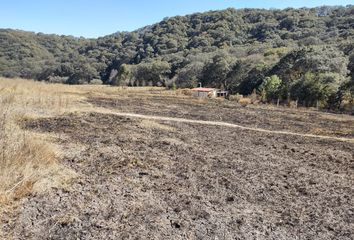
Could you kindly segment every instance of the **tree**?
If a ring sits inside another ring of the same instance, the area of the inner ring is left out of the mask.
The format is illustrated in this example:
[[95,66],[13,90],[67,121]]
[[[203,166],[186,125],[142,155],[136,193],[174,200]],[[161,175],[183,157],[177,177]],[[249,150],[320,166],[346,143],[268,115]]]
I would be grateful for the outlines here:
[[349,74],[352,80],[354,81],[354,49],[352,50],[353,52],[349,57],[349,59],[348,68]]
[[221,88],[225,89],[229,89],[229,81],[227,81],[231,78],[227,78],[228,75],[232,67],[233,61],[233,60],[229,55],[224,52],[222,52],[217,54],[213,57],[211,62],[204,67],[203,72],[202,78],[201,80],[203,85],[208,86]]
[[265,76],[267,76],[268,71],[268,67],[263,63],[259,63],[254,66],[251,65],[247,71],[244,78],[238,87],[239,94],[240,93],[244,95],[248,95],[255,91],[262,83],[265,78]]
[[238,87],[242,80],[243,76],[242,64],[241,61],[235,61],[232,65],[229,72],[228,73],[224,82],[226,82],[225,86],[226,85],[227,85],[226,89],[233,91],[235,91]]
[[[266,76],[277,75],[283,80],[282,88],[285,95],[289,93],[291,86],[309,72],[316,74],[320,77],[324,74],[339,74],[335,78],[340,80],[339,85],[346,89],[351,89],[346,79],[348,68],[353,76],[352,61],[348,67],[348,60],[353,53],[353,43],[354,33],[352,25],[354,6],[344,7],[327,7],[275,10],[253,9],[229,9],[167,18],[160,22],[132,32],[119,32],[94,39],[89,39],[66,36],[51,35],[5,29],[0,29],[0,75],[10,77],[24,77],[44,80],[69,78],[68,83],[86,83],[99,77],[105,84],[111,84],[122,64],[129,66],[131,73],[129,80],[132,85],[158,85],[170,83],[173,78],[182,86],[182,80],[191,81],[184,85],[191,86],[201,80],[207,85],[238,91],[243,94],[249,94],[262,83]],[[195,61],[206,64],[203,73],[199,76],[199,67],[189,65]],[[163,62],[170,65],[161,70],[158,66],[153,67],[153,62]],[[349,90],[346,90],[343,96],[347,96]],[[161,72],[155,76],[153,72]],[[185,74],[193,74],[190,78]]]
[[348,69],[349,73],[349,79],[345,82],[343,82],[340,88],[341,98],[342,101],[344,99],[348,101],[351,106],[353,106],[354,104],[354,45],[352,42],[350,46],[349,44],[349,48],[350,50],[348,51],[349,57]]
[[136,66],[135,76],[134,76],[136,80],[135,85],[142,86],[148,85],[157,86],[166,86],[166,83],[169,75],[171,71],[171,67],[169,63],[165,61],[158,60],[156,61],[146,63],[142,63]]
[[177,87],[186,88],[190,88],[197,87],[200,80],[204,65],[204,63],[200,62],[192,62],[183,68],[178,71],[175,82]]
[[319,102],[326,102],[330,96],[336,92],[335,88],[329,83],[324,82],[323,76],[311,72],[307,72],[302,78],[294,82],[290,90],[291,98],[295,100],[299,100],[305,107],[313,106]]
[[332,46],[327,46],[325,47],[318,47],[302,48],[298,50],[295,50],[289,53],[285,56],[275,65],[271,71],[271,74],[276,74],[282,79],[287,82],[291,82],[300,78],[308,72],[311,72],[319,74],[326,73],[336,73],[341,75],[346,76],[348,72],[347,68],[348,62],[348,58],[340,51],[336,48]]
[[289,31],[291,31],[295,29],[298,23],[299,19],[296,17],[289,16],[285,18],[280,22],[280,28],[284,28]]
[[259,87],[258,90],[261,92],[263,101],[269,101],[273,99],[278,99],[280,95],[280,91],[282,83],[282,81],[277,75],[273,75],[269,77],[266,77],[263,82]]
[[89,63],[83,63],[83,62],[77,64],[74,70],[74,72],[69,78],[67,81],[68,84],[81,84],[88,83],[93,79],[97,79],[98,77],[98,73],[95,68],[88,64]]
[[117,86],[121,85],[125,85],[127,81],[129,81],[132,75],[131,70],[129,66],[130,65],[122,64],[119,69],[117,75],[114,77],[112,81],[112,85],[116,85]]

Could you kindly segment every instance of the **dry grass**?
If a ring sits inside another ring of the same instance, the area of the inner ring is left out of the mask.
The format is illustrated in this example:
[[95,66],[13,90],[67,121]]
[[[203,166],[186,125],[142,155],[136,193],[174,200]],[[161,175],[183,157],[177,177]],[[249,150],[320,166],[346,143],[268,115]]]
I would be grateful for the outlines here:
[[252,100],[250,98],[244,97],[242,98],[238,101],[243,107],[244,107],[252,103]]
[[[75,175],[72,171],[62,166],[58,160],[57,155],[60,154],[48,140],[46,136],[31,133],[19,127],[19,122],[31,118],[46,117],[55,116],[70,112],[85,111],[92,111],[92,106],[85,101],[86,97],[101,96],[111,96],[118,95],[122,96],[159,94],[164,95],[172,95],[173,91],[168,91],[163,88],[149,87],[134,87],[136,88],[85,85],[75,86],[56,84],[51,84],[29,80],[0,78],[0,190],[0,208],[20,198],[29,194],[43,192],[52,187],[61,186]],[[144,126],[151,128],[163,128],[167,130],[173,130],[172,128],[153,122],[145,122]]]
[[243,95],[239,94],[235,94],[237,95],[230,95],[229,100],[232,101],[239,102],[243,97]]
[[177,95],[191,96],[193,95],[193,91],[190,89],[177,89],[176,92]]
[[318,135],[322,135],[327,136],[336,133],[334,134],[339,134],[344,135],[342,136],[349,135],[349,136],[353,133],[353,129],[349,126],[347,127],[343,127],[339,128],[334,131],[330,129],[326,129],[318,127],[319,128],[315,128],[310,131],[310,134]]
[[81,97],[77,89],[70,88],[69,86],[57,85],[51,85],[43,83],[17,79],[8,79],[0,78],[0,183],[0,208],[8,204],[29,194],[42,192],[47,190],[48,188],[60,186],[75,175],[71,170],[67,169],[60,164],[57,159],[57,154],[53,146],[46,142],[45,137],[33,134],[22,129],[18,126],[18,122],[29,117],[34,118],[44,116],[51,116],[74,110],[80,103]]
[[155,121],[145,119],[141,121],[139,125],[144,128],[151,129],[163,130],[167,131],[172,132],[176,131],[175,128],[174,128],[170,126],[159,123]]

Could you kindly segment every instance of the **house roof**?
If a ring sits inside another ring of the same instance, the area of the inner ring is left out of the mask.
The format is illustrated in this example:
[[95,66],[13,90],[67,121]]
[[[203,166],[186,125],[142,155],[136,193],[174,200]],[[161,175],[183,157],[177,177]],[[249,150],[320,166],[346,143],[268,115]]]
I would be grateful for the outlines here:
[[216,90],[215,88],[193,88],[192,91],[205,92],[210,92]]

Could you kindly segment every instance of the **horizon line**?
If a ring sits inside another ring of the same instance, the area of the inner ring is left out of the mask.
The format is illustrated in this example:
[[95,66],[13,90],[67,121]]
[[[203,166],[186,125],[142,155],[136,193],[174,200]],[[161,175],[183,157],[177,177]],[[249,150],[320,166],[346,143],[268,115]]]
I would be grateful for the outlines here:
[[39,31],[27,29],[14,28],[8,27],[0,27],[0,30],[9,30],[23,32],[32,33],[36,35],[40,34],[49,35],[54,35],[59,36],[70,37],[80,39],[82,38],[87,39],[97,39],[112,35],[119,33],[130,33],[135,32],[139,30],[159,23],[163,21],[167,18],[167,19],[177,17],[194,15],[195,14],[199,14],[211,12],[221,11],[225,11],[229,9],[240,10],[252,9],[255,10],[263,10],[272,11],[290,9],[314,9],[322,7],[338,7],[338,8],[342,7],[346,8],[354,6],[354,4],[349,4],[345,5],[321,5],[314,7],[305,7],[307,6],[299,7],[290,7],[292,6],[281,8],[277,8],[273,7],[267,8],[255,8],[257,7],[251,8],[253,7],[245,8],[239,8],[231,7],[220,9],[211,9],[211,10],[189,13],[182,15],[178,15],[168,16],[164,17],[159,21],[142,26],[133,30],[120,30],[100,36],[80,36],[73,34],[69,34],[50,32]]

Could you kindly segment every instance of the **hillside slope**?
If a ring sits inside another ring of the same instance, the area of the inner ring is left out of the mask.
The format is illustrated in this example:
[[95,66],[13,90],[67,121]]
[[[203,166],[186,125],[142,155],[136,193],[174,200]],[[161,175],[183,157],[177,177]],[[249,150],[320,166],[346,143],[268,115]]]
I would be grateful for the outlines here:
[[[201,82],[205,85],[224,88],[244,94],[248,94],[259,88],[266,78],[275,75],[280,76],[285,95],[289,95],[291,86],[309,73],[303,81],[324,83],[331,82],[330,88],[335,92],[342,86],[353,86],[350,77],[353,73],[354,59],[354,5],[345,7],[327,7],[275,10],[253,9],[231,9],[167,18],[156,24],[131,32],[121,32],[95,39],[78,38],[67,36],[50,35],[5,29],[0,30],[0,75],[7,77],[19,77],[75,84],[86,83],[106,83],[118,85],[176,85],[182,87],[191,87]],[[306,101],[311,105],[312,99]],[[293,96],[301,99],[301,96]]]

